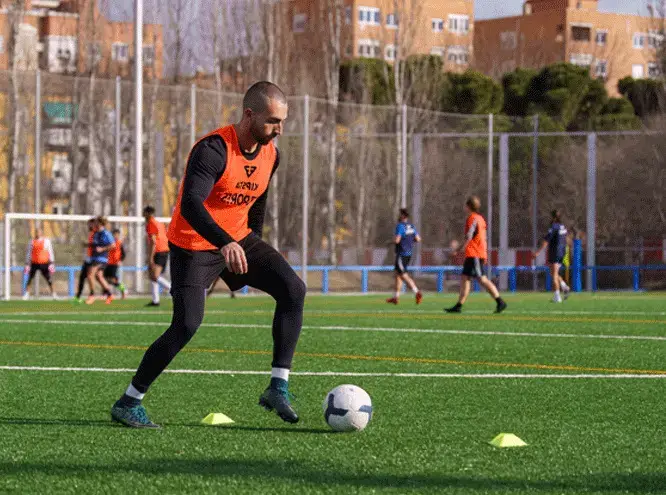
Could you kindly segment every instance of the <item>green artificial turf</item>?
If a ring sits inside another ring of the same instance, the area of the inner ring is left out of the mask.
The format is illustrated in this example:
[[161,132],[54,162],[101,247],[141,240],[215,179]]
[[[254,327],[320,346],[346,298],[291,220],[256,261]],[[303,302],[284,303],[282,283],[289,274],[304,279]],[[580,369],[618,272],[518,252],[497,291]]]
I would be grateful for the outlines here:
[[[382,492],[502,494],[666,493],[666,451],[664,447],[666,400],[666,296],[662,294],[618,294],[576,295],[562,305],[550,304],[548,294],[508,295],[509,311],[493,316],[494,303],[487,296],[473,295],[462,315],[443,315],[442,308],[455,302],[453,295],[428,295],[418,308],[407,295],[398,307],[386,305],[382,297],[310,296],[293,372],[315,372],[319,375],[292,375],[291,386],[302,421],[291,427],[256,405],[269,376],[239,372],[270,370],[272,301],[264,297],[212,298],[201,330],[170,366],[171,370],[223,371],[227,374],[164,373],[144,400],[152,420],[165,426],[161,431],[135,431],[110,423],[109,408],[126,387],[146,347],[167,327],[171,317],[168,299],[160,308],[143,308],[145,301],[131,300],[89,306],[60,302],[19,301],[0,304],[0,365],[60,369],[0,370],[0,493],[365,493]],[[365,432],[336,435],[325,425],[321,405],[327,391],[342,383],[353,383],[366,389],[373,399],[374,417]],[[487,443],[500,432],[514,433],[530,445],[522,448],[498,449]],[[237,421],[233,426],[203,427],[199,421],[209,412],[222,412]]]

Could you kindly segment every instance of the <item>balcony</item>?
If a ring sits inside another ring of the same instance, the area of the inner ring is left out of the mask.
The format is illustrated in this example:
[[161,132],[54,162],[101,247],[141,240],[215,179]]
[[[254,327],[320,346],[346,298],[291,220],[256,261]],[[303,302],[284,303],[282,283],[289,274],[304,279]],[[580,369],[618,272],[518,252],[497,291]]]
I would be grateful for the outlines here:
[[61,2],[61,0],[32,0],[31,4],[32,8],[39,8],[56,9],[60,6]]

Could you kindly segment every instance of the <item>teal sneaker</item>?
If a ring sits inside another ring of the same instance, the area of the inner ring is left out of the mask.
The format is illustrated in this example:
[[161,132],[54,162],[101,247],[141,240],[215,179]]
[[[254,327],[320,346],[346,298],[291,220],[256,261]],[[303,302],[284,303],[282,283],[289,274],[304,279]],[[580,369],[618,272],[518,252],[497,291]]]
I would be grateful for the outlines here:
[[121,293],[121,298],[124,299],[126,298],[126,288],[125,284],[121,282],[118,286],[118,288]]
[[299,421],[299,417],[291,405],[290,399],[294,399],[294,396],[288,390],[287,382],[277,387],[273,386],[269,386],[262,394],[259,399],[259,405],[270,411],[275,410],[276,413],[283,421],[294,424]]
[[143,405],[140,404],[132,407],[120,404],[118,400],[111,409],[111,416],[112,420],[119,423],[132,428],[143,428],[154,429],[161,428],[160,426],[151,422]]
[[82,299],[78,297],[74,297],[72,300],[73,303],[76,304],[82,304],[83,302],[83,300]]

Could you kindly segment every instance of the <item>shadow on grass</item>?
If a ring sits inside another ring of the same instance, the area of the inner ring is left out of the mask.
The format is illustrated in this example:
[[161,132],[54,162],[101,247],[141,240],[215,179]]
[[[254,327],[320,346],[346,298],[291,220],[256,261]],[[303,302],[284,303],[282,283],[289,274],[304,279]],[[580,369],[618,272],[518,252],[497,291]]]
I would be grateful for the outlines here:
[[513,490],[530,493],[548,491],[578,493],[591,491],[600,492],[663,493],[666,489],[666,473],[599,473],[565,477],[549,480],[532,480],[513,478],[496,478],[439,474],[425,475],[421,474],[411,475],[353,473],[330,470],[322,471],[294,461],[274,461],[210,458],[205,460],[167,459],[138,460],[129,464],[91,464],[54,462],[50,463],[20,463],[8,462],[0,463],[0,473],[7,475],[31,475],[40,474],[52,476],[84,477],[93,473],[112,476],[133,475],[155,476],[178,475],[211,478],[220,477],[219,482],[223,484],[226,477],[245,477],[251,480],[270,482],[280,480],[291,482],[297,481],[326,486],[371,488],[434,489],[457,488],[472,489],[487,492]]
[[[220,429],[236,431],[261,432],[299,433],[320,434],[337,434],[329,429],[303,428],[287,426],[279,427],[264,427],[254,426],[232,425],[210,426],[199,423],[175,422],[167,422],[162,424],[165,428],[176,427]],[[10,418],[0,417],[0,425],[37,426],[78,426],[123,428],[123,426],[110,420],[92,420],[60,419],[54,418],[50,419],[32,418]]]

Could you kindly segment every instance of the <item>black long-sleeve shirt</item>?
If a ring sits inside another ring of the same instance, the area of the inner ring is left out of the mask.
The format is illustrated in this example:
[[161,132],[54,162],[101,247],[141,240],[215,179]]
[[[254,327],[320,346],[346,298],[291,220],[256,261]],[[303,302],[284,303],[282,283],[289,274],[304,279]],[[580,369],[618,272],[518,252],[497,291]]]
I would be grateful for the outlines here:
[[[181,202],[181,214],[197,233],[212,244],[220,248],[234,241],[232,237],[214,221],[204,204],[215,184],[222,176],[226,168],[227,160],[227,151],[226,144],[220,136],[214,135],[201,140],[192,150],[185,172]],[[261,238],[263,227],[268,193],[268,189],[257,199],[250,209],[248,215],[248,227]],[[249,160],[255,159],[261,148],[259,144],[256,150],[251,154],[242,153]],[[276,159],[271,174],[271,178],[279,165],[279,153],[276,149]]]

